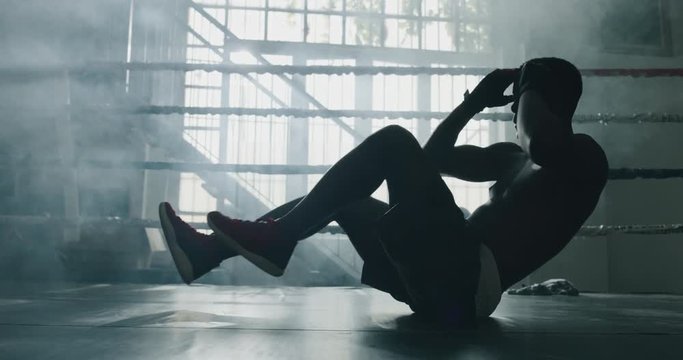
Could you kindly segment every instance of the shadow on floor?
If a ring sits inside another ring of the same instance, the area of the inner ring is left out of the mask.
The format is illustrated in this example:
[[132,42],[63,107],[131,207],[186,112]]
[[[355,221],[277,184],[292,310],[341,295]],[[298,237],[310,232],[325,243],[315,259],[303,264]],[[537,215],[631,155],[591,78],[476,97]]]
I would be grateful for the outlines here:
[[361,340],[363,345],[393,356],[423,358],[481,358],[498,357],[500,349],[493,345],[499,342],[503,336],[501,322],[494,318],[488,318],[480,321],[475,329],[455,329],[446,327],[413,314],[396,317],[395,322],[395,329],[387,331],[363,333]]

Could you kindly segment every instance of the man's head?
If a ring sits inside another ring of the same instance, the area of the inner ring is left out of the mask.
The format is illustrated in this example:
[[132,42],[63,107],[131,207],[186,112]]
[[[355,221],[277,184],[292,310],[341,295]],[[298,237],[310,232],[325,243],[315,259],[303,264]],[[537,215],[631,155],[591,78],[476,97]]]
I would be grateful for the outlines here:
[[581,75],[577,68],[572,64],[565,60],[557,58],[537,58],[528,61],[521,66],[518,78],[513,87],[513,93],[515,100],[512,106],[512,110],[515,114],[515,123],[516,121],[516,115],[519,99],[524,92],[528,90],[536,90],[544,99],[553,113],[562,119],[567,121],[567,125],[571,126],[571,121],[582,93],[582,80]]

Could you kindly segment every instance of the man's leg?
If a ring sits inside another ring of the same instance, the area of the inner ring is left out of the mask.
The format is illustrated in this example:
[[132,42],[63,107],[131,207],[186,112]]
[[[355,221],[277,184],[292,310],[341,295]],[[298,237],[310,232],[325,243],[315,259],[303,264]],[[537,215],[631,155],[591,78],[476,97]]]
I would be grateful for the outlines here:
[[[238,254],[217,239],[215,234],[206,235],[198,232],[177,216],[169,203],[160,203],[159,216],[162,226],[162,231],[179,273],[184,281],[188,284],[207,273],[225,260]],[[285,240],[295,242],[312,236],[332,221],[337,221],[344,230],[365,263],[370,264],[373,269],[380,269],[382,282],[378,288],[383,291],[392,292],[387,289],[395,289],[397,284],[395,272],[391,266],[378,240],[377,221],[389,208],[387,203],[368,197],[347,206],[329,218],[292,240]],[[271,218],[279,218],[292,210],[304,197],[300,197],[284,204],[263,215],[260,219]],[[393,288],[385,284],[390,282]]]
[[467,235],[466,224],[463,213],[456,204],[450,191],[444,182],[436,166],[432,163],[416,141],[412,141],[406,147],[402,162],[413,170],[410,178],[401,178],[397,181],[387,180],[392,208],[380,219],[380,242],[399,276],[409,297],[408,302],[412,309],[417,312],[437,320],[455,324],[472,323],[475,319],[474,297],[478,283],[479,271],[479,245]]
[[[388,204],[373,198],[366,198],[350,205],[339,211],[334,218],[344,230],[355,248],[364,262],[361,277],[361,282],[381,291],[389,293],[397,300],[406,303],[410,302],[405,286],[394,265],[385,250],[380,237],[379,220],[390,208]],[[414,239],[407,239],[406,247],[412,246],[409,242]]]
[[[416,187],[423,184],[418,180],[422,164],[426,158],[414,137],[406,130],[397,126],[389,126],[372,135],[362,143],[342,158],[325,174],[308,195],[299,202],[285,215],[275,220],[273,227],[277,228],[277,236],[292,239],[312,232],[311,230],[328,221],[340,210],[351,203],[369,197],[386,179],[391,187],[411,188],[415,191],[421,191]],[[418,162],[415,158],[415,152],[421,156]],[[210,226],[212,214],[209,214]]]
[[[277,220],[279,229],[287,236],[295,236],[322,222],[349,204],[368,197],[386,180],[389,186],[408,188],[418,191],[421,183],[418,179],[422,161],[425,157],[418,143],[407,130],[395,125],[386,127],[375,133],[337,162],[321,179],[306,197],[284,216]],[[415,153],[419,153],[421,157],[419,161],[415,161]]]
[[[216,212],[209,213],[207,217],[208,223],[225,243],[233,248],[262,269],[276,276],[281,275],[293,249],[294,240],[327,222],[340,210],[354,202],[368,197],[386,180],[393,187],[412,188],[419,192],[421,167],[425,163],[426,157],[416,140],[408,131],[398,126],[389,126],[372,135],[340,160],[327,172],[309,194],[284,216],[274,221],[258,222],[254,223],[230,219]],[[420,159],[416,158],[415,154],[420,154]],[[253,246],[253,250],[246,249]]]
[[[268,219],[278,219],[282,217],[292,210],[300,202],[305,198],[302,196],[277,207],[271,210],[257,219],[257,221]],[[332,214],[315,225],[300,234],[296,234],[292,237],[291,241],[299,241],[307,238],[315,234],[330,223],[330,222],[335,221],[333,218],[336,214]]]
[[[365,262],[367,254],[375,253],[377,249],[381,249],[378,239],[379,234],[377,226],[378,221],[390,208],[388,204],[384,202],[370,197],[368,197],[351,203],[301,234],[294,236],[297,241],[305,239],[315,234],[331,222],[336,221],[347,235],[361,257]],[[290,201],[270,211],[258,219],[264,219],[269,218],[278,219],[290,212],[304,197],[301,197]]]
[[[352,203],[338,211],[328,219],[311,228],[306,232],[295,238],[297,242],[315,234],[332,221],[336,221],[344,231],[357,252],[364,262],[361,281],[363,283],[390,294],[396,299],[403,302],[408,302],[408,297],[405,288],[393,265],[387,255],[380,241],[378,221],[391,207],[386,203],[372,197],[368,197]],[[302,197],[288,202],[264,214],[260,219],[282,217],[297,205],[304,198]]]

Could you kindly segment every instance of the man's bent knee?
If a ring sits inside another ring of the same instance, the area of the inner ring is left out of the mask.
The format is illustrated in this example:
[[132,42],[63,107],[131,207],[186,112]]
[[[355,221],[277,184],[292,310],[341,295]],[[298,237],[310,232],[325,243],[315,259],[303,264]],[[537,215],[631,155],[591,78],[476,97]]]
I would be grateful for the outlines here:
[[389,153],[400,152],[406,149],[421,149],[419,143],[410,131],[398,125],[389,125],[376,132],[373,136],[383,149],[388,151]]
[[386,139],[390,139],[398,141],[407,141],[405,140],[415,141],[414,137],[410,131],[398,125],[390,125],[378,130],[375,134],[381,136]]

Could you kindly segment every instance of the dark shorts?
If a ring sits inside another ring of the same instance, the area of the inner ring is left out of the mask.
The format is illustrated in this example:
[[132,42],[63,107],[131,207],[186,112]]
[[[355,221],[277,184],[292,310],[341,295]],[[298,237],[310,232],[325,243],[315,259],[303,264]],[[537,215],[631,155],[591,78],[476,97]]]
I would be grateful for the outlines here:
[[447,318],[474,317],[474,299],[479,279],[480,266],[479,261],[479,242],[469,234],[469,228],[461,210],[453,203],[451,194],[451,200],[438,203],[428,201],[416,204],[400,203],[391,208],[378,222],[382,250],[366,256],[365,263],[362,274],[362,282],[392,295],[395,299],[407,303],[415,312],[441,318]]

